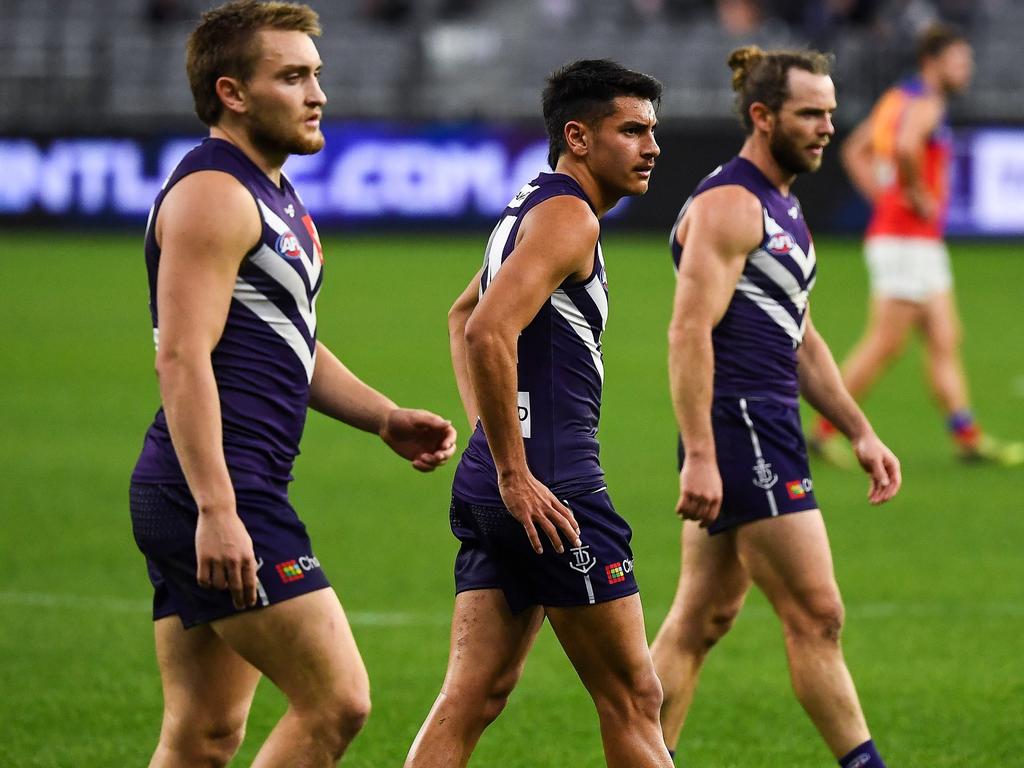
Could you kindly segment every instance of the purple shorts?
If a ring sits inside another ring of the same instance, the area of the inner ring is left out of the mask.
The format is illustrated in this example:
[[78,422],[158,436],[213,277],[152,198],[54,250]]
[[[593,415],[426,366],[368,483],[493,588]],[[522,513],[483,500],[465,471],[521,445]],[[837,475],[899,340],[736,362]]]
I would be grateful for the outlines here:
[[503,507],[476,505],[453,496],[450,511],[451,529],[461,544],[455,563],[456,593],[479,589],[502,589],[512,613],[518,613],[534,605],[557,607],[584,606],[618,599],[638,592],[630,543],[632,533],[628,524],[616,512],[604,488],[562,500],[572,511],[581,530],[582,547],[570,548],[567,543],[563,554],[556,553],[544,532],[539,532],[544,551],[541,555],[535,553],[521,524]]
[[[718,465],[723,484],[723,499],[720,514],[708,529],[712,535],[749,522],[817,508],[802,428],[797,404],[769,398],[736,398],[716,397],[712,407],[712,420]],[[685,459],[685,453],[680,442],[679,451],[680,469]]]
[[[197,565],[195,539],[198,510],[187,486],[176,484],[149,484],[132,482],[130,489],[130,506],[134,537],[146,559],[149,576],[154,589],[153,620],[177,614],[185,629],[239,613],[234,607],[228,591],[200,587],[196,580]],[[236,489],[236,509],[252,539],[257,562],[258,596],[254,610],[330,586],[312,549],[305,527],[288,501],[286,488],[269,484],[263,489]]]

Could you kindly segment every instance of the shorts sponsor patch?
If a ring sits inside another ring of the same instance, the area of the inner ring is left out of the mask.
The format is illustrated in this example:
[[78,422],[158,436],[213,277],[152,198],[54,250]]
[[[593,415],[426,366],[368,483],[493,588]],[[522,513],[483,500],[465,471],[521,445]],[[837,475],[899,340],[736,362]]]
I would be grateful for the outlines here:
[[627,559],[617,562],[606,565],[606,576],[609,584],[613,584],[620,583],[626,580],[626,576],[633,571],[634,563],[633,559]]
[[813,488],[812,482],[810,478],[805,479],[789,481],[785,485],[789,499],[796,500],[803,499]]
[[276,565],[276,569],[283,582],[287,583],[302,579],[304,578],[304,574],[296,560],[290,560]]
[[625,572],[620,561],[606,566],[606,573],[609,584],[619,583],[625,580]]

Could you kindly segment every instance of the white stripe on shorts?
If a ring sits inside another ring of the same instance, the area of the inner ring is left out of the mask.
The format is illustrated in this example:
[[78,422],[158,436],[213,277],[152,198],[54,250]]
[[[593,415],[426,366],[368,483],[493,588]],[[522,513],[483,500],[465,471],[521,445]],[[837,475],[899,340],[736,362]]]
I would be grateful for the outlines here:
[[[741,398],[739,402],[743,419],[748,427],[755,456],[758,459],[763,459],[760,443],[753,424],[747,409],[747,403],[745,398]],[[772,517],[776,517],[780,514],[771,489],[765,490]]]

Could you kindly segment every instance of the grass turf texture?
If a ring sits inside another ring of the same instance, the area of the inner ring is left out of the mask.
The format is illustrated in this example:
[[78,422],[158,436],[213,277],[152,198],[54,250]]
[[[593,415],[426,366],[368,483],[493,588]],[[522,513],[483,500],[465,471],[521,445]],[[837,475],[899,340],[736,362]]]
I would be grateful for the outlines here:
[[[15,766],[143,765],[156,742],[161,709],[143,561],[132,540],[127,509],[127,478],[157,401],[139,237],[20,232],[0,259],[3,395],[0,399],[0,441],[3,577],[0,594],[0,764]],[[891,766],[1010,766],[1024,755],[1024,671],[1019,660],[1024,624],[1024,472],[956,464],[922,382],[916,346],[865,403],[879,431],[903,459],[906,486],[896,501],[878,510],[866,505],[866,478],[815,466],[816,491],[826,515],[848,612],[844,647],[876,740]],[[452,466],[425,478],[407,468],[373,438],[311,415],[298,464],[292,498],[311,530],[317,553],[349,612],[373,683],[375,712],[345,761],[354,768],[398,766],[441,684],[445,665],[455,546],[446,515]],[[606,237],[612,301],[605,347],[607,378],[601,452],[616,505],[631,522],[649,633],[653,637],[673,594],[678,568],[673,422],[666,388],[665,334],[672,294],[671,272],[662,237]],[[482,237],[326,238],[327,282],[319,305],[320,337],[359,374],[401,402],[449,414],[467,437],[447,359],[445,312],[481,260]],[[753,595],[733,631],[710,656],[681,746],[687,766],[825,766],[833,762],[790,692],[779,626],[761,595]],[[954,262],[967,334],[965,356],[980,421],[1000,435],[1024,436],[1022,328],[1018,287],[1024,280],[1024,259],[1018,248],[993,244],[957,244]],[[549,630],[544,629],[507,711],[483,737],[472,765],[506,768],[603,764],[595,713]],[[855,340],[864,316],[865,278],[855,242],[819,240],[819,282],[812,301],[816,323],[841,356]],[[246,765],[284,708],[282,697],[265,681],[256,695],[245,743],[235,764]]]

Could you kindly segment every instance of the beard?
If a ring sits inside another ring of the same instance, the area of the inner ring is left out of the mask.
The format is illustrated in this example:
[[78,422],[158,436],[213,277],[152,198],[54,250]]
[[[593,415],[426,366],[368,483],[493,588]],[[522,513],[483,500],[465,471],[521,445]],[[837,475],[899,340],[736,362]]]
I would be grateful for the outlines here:
[[816,171],[820,165],[821,157],[809,158],[801,152],[795,141],[781,130],[777,128],[770,137],[769,148],[774,159],[783,170],[794,175],[806,172]]
[[262,151],[272,154],[309,155],[318,152],[324,145],[325,141],[323,135],[319,130],[314,133],[308,134],[301,133],[295,128],[291,129],[271,119],[265,119],[261,117],[254,120],[249,127],[250,138],[254,145]]

